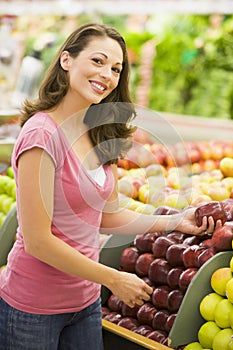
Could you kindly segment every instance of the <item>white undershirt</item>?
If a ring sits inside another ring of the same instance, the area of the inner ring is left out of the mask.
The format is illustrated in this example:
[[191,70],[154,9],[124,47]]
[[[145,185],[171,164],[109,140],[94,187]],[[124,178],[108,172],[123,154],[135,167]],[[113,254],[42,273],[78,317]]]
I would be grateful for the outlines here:
[[89,175],[95,180],[97,184],[98,184],[102,187],[104,185],[106,178],[106,174],[102,165],[101,164],[98,168],[91,170],[87,170]]

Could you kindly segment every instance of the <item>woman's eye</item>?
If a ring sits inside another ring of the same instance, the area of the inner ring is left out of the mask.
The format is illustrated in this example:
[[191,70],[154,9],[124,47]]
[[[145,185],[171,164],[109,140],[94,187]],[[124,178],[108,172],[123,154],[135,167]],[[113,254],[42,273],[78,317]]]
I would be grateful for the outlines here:
[[121,70],[119,68],[115,67],[112,68],[115,73],[120,74],[121,72]]
[[102,64],[102,60],[99,58],[94,58],[92,59],[95,63],[99,64]]

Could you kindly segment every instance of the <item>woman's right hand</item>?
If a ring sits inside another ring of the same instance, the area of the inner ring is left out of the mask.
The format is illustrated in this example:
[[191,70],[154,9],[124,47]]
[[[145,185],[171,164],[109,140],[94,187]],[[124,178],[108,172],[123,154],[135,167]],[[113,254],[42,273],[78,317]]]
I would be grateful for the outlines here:
[[132,273],[128,273],[123,271],[117,271],[117,269],[113,280],[109,283],[107,287],[111,290],[113,294],[117,296],[126,304],[131,307],[138,305],[140,306],[144,304],[144,302],[149,300],[152,293],[153,289],[140,278],[136,275]]

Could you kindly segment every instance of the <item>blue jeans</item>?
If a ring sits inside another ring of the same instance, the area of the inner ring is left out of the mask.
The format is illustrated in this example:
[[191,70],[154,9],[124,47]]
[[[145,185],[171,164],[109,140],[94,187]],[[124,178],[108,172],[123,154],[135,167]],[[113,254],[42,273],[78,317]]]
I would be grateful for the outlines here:
[[100,298],[90,306],[79,312],[69,313],[50,315],[32,314],[20,311],[8,305],[4,300],[0,298],[0,350],[88,350],[103,350],[102,331],[102,325],[101,302]]

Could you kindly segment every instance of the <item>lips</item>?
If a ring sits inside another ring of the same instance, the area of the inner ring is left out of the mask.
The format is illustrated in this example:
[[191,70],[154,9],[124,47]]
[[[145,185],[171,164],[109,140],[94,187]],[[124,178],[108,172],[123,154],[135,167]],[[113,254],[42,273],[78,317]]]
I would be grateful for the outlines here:
[[99,82],[94,81],[90,81],[91,85],[92,85],[93,89],[99,93],[103,93],[107,88],[108,87],[104,84]]

